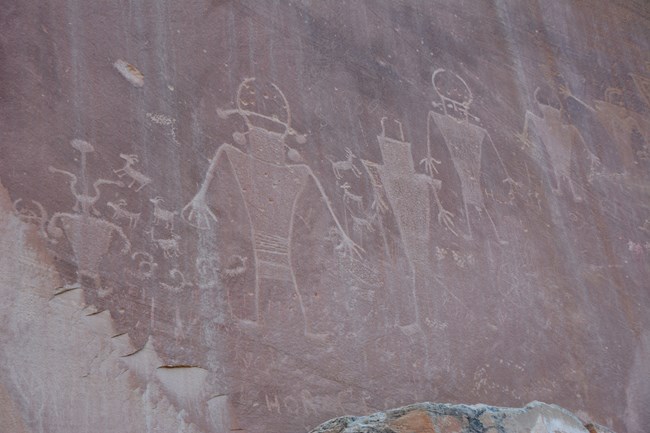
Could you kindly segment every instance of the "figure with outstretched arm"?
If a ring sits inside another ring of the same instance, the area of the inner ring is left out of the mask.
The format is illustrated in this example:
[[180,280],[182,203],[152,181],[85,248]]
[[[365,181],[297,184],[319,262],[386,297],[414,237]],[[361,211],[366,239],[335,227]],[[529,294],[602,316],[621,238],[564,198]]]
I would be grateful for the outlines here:
[[511,176],[494,142],[489,134],[486,134],[486,138],[490,143],[493,149],[506,176],[501,182],[509,186],[508,196],[510,199],[514,199],[514,194],[515,188],[522,186],[520,182],[515,181]]
[[424,319],[426,309],[423,302],[429,292],[430,262],[430,247],[432,242],[430,222],[431,216],[431,194],[432,190],[438,210],[438,222],[455,235],[453,215],[444,209],[438,195],[442,182],[430,175],[416,172],[411,143],[405,140],[401,122],[397,120],[392,120],[398,126],[397,133],[387,134],[386,127],[386,118],[381,118],[381,132],[377,137],[382,160],[382,164],[361,160],[370,178],[374,193],[377,212],[386,212],[390,209],[394,216],[403,250],[409,265],[411,281],[410,292],[406,292],[404,302],[397,314],[397,323],[400,330],[408,337],[422,332],[426,325]]
[[[548,161],[552,170],[556,185],[553,191],[556,195],[562,195],[562,183],[567,182],[575,202],[583,201],[576,189],[571,171],[574,160],[573,148],[578,147],[586,150],[590,161],[590,172],[587,180],[591,180],[594,170],[600,163],[598,158],[588,148],[576,127],[563,119],[562,106],[556,95],[543,95],[539,86],[534,93],[534,98],[541,116],[535,114],[530,111],[526,111],[522,132],[515,134],[516,138],[522,142],[524,146],[539,163],[546,159],[544,152],[548,155]],[[533,131],[536,137],[536,143],[532,142],[530,136]]]
[[302,165],[316,185],[325,204],[330,214],[333,219],[341,237],[341,242],[340,246],[344,252],[344,254],[351,257],[356,256],[361,259],[361,253],[364,252],[364,249],[352,241],[352,240],[346,233],[341,225],[323,188],[320,182],[313,172],[310,167],[306,165]]
[[455,229],[455,224],[453,220],[454,214],[444,208],[437,192],[440,191],[442,186],[442,181],[431,176],[427,174],[421,174],[425,181],[431,186],[431,190],[433,194],[436,205],[438,209],[437,220],[439,225],[443,226],[456,236],[459,236]]
[[[210,164],[200,188],[193,198],[182,210],[182,218],[189,224],[199,229],[204,230],[210,229],[212,222],[217,223],[217,218],[207,203],[207,194],[216,172],[218,163],[222,157],[235,152],[240,153],[241,151],[235,147],[224,142],[217,150],[210,162]],[[342,238],[342,244],[347,255],[361,257],[361,253],[365,250],[358,245],[348,236],[340,223],[324,190],[320,182],[309,166],[302,164],[294,164],[290,167],[305,171],[314,182],[317,187],[322,199],[326,206]]]
[[[313,181],[342,238],[341,247],[347,256],[359,256],[363,250],[345,233],[319,180],[310,167],[302,163],[292,163],[286,159],[297,160],[297,152],[286,143],[290,138],[298,143],[306,143],[306,137],[296,132],[290,125],[291,117],[286,97],[274,83],[260,83],[252,77],[243,81],[237,92],[237,109],[218,110],[218,115],[223,118],[235,115],[244,119],[247,131],[233,133],[234,142],[245,150],[230,144],[223,143],[215,152],[199,190],[181,212],[182,219],[200,230],[210,230],[218,220],[210,205],[215,205],[213,198],[217,190],[239,190],[249,221],[253,248],[255,279],[252,313],[241,313],[247,318],[239,317],[241,324],[258,326],[274,322],[273,317],[261,317],[262,304],[268,301],[269,294],[285,284],[298,301],[305,336],[318,336],[311,328],[302,295],[298,287],[293,269],[292,256],[293,221],[296,214],[296,207],[309,180]],[[218,170],[224,166],[232,176],[217,178]]]
[[441,165],[442,161],[433,158],[431,148],[431,133],[430,114],[427,119],[427,157],[420,161],[420,165],[424,165],[425,171],[427,174],[433,178],[433,173],[438,174],[438,171],[435,165]]
[[433,177],[434,171],[437,175],[438,173],[436,166],[442,163],[441,161],[433,158],[431,149],[430,114],[427,119],[427,157],[420,161],[420,165],[425,165],[425,171],[430,180],[428,181],[431,185],[438,211],[437,219],[439,224],[443,225],[455,235],[458,236],[458,235],[454,228],[455,224],[453,220],[454,214],[444,208],[437,192],[441,189],[442,183],[440,180]]
[[[473,95],[465,80],[456,74],[439,68],[432,75],[432,85],[439,98],[440,102],[432,102],[434,109],[428,112],[427,121],[428,147],[431,147],[431,132],[433,124],[440,133],[449,152],[453,166],[460,180],[464,208],[468,231],[467,238],[472,239],[472,226],[470,220],[469,210],[471,205],[480,215],[484,212],[488,217],[498,242],[502,244],[508,243],[500,237],[495,223],[486,206],[480,179],[482,172],[482,151],[486,140],[493,149],[506,176],[503,182],[509,185],[509,198],[514,198],[514,188],[519,184],[513,180],[496,146],[487,130],[477,124],[480,119],[469,112],[473,99]],[[428,162],[427,167],[432,165]]]
[[[117,233],[122,242],[122,248],[120,252],[123,254],[129,253],[131,249],[131,242],[125,234],[121,227],[108,221],[102,220],[92,217],[85,216],[82,214],[74,214],[63,212],[58,212],[53,214],[47,225],[47,232],[55,238],[60,238],[64,233],[59,226],[61,225],[73,234],[75,230],[80,232],[87,231],[93,231],[105,233],[110,238],[113,233]],[[79,241],[84,241],[84,239],[79,239]],[[54,244],[58,241],[53,240]],[[93,227],[89,230],[87,227]],[[77,246],[73,244],[73,248]],[[81,244],[77,247],[81,248]],[[75,224],[70,224],[72,222]]]
[[211,228],[211,221],[217,223],[217,218],[207,204],[206,198],[208,189],[212,182],[217,168],[217,164],[220,158],[224,153],[238,151],[235,147],[224,142],[217,150],[210,162],[209,167],[199,190],[188,204],[181,210],[181,218],[192,226],[201,230],[206,230]]
[[[71,212],[55,212],[47,223],[45,233],[50,236],[53,243],[57,243],[59,239],[65,236],[70,244],[76,258],[77,274],[81,285],[83,276],[92,278],[96,288],[101,287],[99,272],[101,260],[108,251],[116,232],[123,243],[121,254],[127,254],[130,250],[131,244],[121,227],[109,221],[99,218],[99,213],[94,206],[100,197],[99,186],[104,185],[111,185],[124,186],[120,181],[97,179],[91,184],[95,194],[90,193],[86,180],[82,177],[82,184],[80,189],[78,176],[68,171],[49,166],[49,172],[66,176],[69,180],[70,191],[75,201]],[[70,143],[73,148],[81,152],[81,173],[86,173],[87,154],[94,152],[93,146],[86,141],[75,139]]]
[[[635,173],[640,168],[637,160],[638,152],[650,139],[643,125],[642,117],[626,106],[624,94],[619,88],[606,88],[603,99],[595,99],[592,106],[574,95],[567,86],[561,85],[557,91],[564,99],[568,113],[574,125],[581,130],[597,130],[602,127],[601,135],[610,136],[600,138],[612,140],[619,143],[618,150],[623,166],[624,172]],[[600,164],[600,160],[587,148],[590,162],[590,178]],[[641,143],[636,142],[640,139]]]
[[72,195],[75,199],[75,203],[73,207],[74,212],[88,213],[90,212],[97,217],[101,214],[99,212],[94,206],[100,197],[99,185],[110,185],[123,186],[123,182],[104,179],[97,179],[93,184],[94,195],[91,195],[86,192],[78,192],[76,186],[78,182],[77,176],[67,171],[55,168],[50,166],[49,171],[67,176],[70,180],[69,184]]

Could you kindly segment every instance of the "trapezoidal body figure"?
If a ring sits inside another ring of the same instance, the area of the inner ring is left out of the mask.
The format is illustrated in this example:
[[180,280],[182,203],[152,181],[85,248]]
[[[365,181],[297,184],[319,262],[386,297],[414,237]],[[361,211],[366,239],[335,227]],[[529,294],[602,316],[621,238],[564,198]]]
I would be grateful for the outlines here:
[[395,121],[399,128],[399,138],[387,137],[385,125],[386,118],[381,119],[382,132],[377,137],[383,162],[379,164],[364,160],[362,162],[370,176],[374,190],[376,206],[379,212],[388,208],[382,197],[386,198],[395,217],[406,257],[411,269],[412,286],[408,304],[410,313],[400,314],[399,327],[406,335],[410,335],[422,329],[420,309],[422,304],[421,297],[428,292],[426,278],[430,270],[429,249],[430,235],[431,193],[432,193],[439,211],[438,216],[438,223],[454,233],[453,215],[444,209],[438,195],[442,183],[428,174],[416,173],[410,142],[405,141],[401,122]]
[[291,116],[288,103],[282,91],[273,83],[262,83],[254,78],[247,78],[240,84],[237,94],[236,109],[218,110],[218,115],[224,119],[232,115],[242,116],[248,131],[233,133],[234,142],[246,150],[224,143],[216,150],[202,184],[194,198],[183,209],[182,218],[193,226],[203,230],[211,229],[218,220],[210,208],[210,197],[215,188],[221,188],[215,178],[219,165],[225,161],[229,164],[236,185],[243,199],[250,226],[250,231],[253,247],[253,267],[255,272],[254,305],[249,317],[237,317],[244,326],[260,326],[267,321],[262,312],[270,294],[277,290],[289,290],[297,303],[305,337],[325,337],[312,331],[302,295],[297,283],[292,263],[292,236],[297,204],[309,182],[315,185],[341,236],[342,247],[347,255],[359,254],[362,250],[348,237],[338,220],[319,180],[307,165],[290,163],[298,153],[287,144],[287,139],[291,137],[299,144],[306,143],[306,137],[296,132],[291,126]]
[[[552,187],[553,193],[558,196],[563,195],[562,185],[567,184],[575,202],[580,202],[584,199],[579,193],[572,175],[572,170],[575,160],[575,150],[585,149],[590,160],[590,177],[595,167],[599,164],[599,160],[587,147],[580,133],[576,127],[564,119],[562,104],[558,96],[554,94],[543,95],[539,86],[533,95],[541,116],[526,110],[523,131],[515,136],[523,143],[524,147],[538,163],[543,164],[545,159],[552,171],[556,187]],[[535,137],[530,137],[532,132]]]
[[[609,135],[609,139],[619,144],[618,149],[623,165],[623,173],[632,174],[630,173],[643,174],[643,168],[637,160],[637,156],[642,156],[644,150],[650,141],[650,122],[646,121],[643,117],[626,106],[623,90],[615,88],[606,88],[603,100],[595,99],[591,105],[572,94],[568,87],[561,87],[560,92],[566,99],[574,101],[600,122]],[[641,141],[640,145],[636,148],[635,138]]]
[[[483,144],[487,140],[494,150],[506,177],[503,182],[509,184],[511,195],[513,187],[516,183],[510,176],[506,167],[494,143],[487,130],[475,123],[480,120],[469,112],[473,99],[472,91],[464,80],[456,74],[442,69],[438,69],[432,73],[432,85],[441,102],[433,102],[434,110],[429,111],[427,118],[427,140],[431,140],[431,131],[432,123],[438,128],[448,150],[455,170],[460,180],[462,197],[468,232],[466,237],[472,239],[472,226],[470,220],[469,209],[474,208],[479,215],[485,212],[490,222],[496,238],[499,243],[507,243],[500,237],[493,219],[487,209],[481,184],[482,156]],[[430,174],[435,169],[434,160],[430,157],[423,161],[426,165]]]
[[108,252],[115,233],[123,242],[122,254],[128,253],[132,245],[120,226],[101,218],[95,206],[100,197],[99,185],[108,185],[123,186],[122,182],[98,178],[92,184],[94,193],[89,192],[87,177],[87,154],[94,152],[93,146],[85,141],[74,138],[69,145],[81,153],[80,168],[80,177],[68,171],[49,166],[49,172],[62,175],[68,178],[71,192],[75,200],[72,212],[57,212],[53,214],[47,225],[47,232],[54,237],[53,242],[65,235],[71,246],[76,259],[78,279],[78,283],[82,285],[82,277],[90,278],[97,289],[100,285],[100,279],[99,275],[101,258]]

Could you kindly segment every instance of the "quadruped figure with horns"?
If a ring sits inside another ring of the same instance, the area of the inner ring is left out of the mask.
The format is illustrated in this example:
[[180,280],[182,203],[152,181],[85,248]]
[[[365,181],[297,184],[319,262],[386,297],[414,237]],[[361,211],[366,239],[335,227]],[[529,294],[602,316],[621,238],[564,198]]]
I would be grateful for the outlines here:
[[510,186],[510,195],[517,184],[511,177],[494,143],[487,130],[475,123],[480,120],[469,112],[473,99],[473,94],[466,82],[457,74],[441,69],[436,69],[432,75],[432,85],[441,102],[431,102],[436,110],[429,111],[427,119],[427,135],[429,156],[423,161],[430,176],[437,171],[435,164],[441,163],[431,157],[430,150],[431,131],[432,123],[438,128],[444,140],[450,154],[453,165],[460,179],[462,197],[467,224],[468,238],[472,240],[472,229],[469,213],[470,207],[474,208],[479,215],[485,212],[494,231],[497,241],[502,244],[506,243],[499,235],[495,223],[486,206],[480,180],[481,172],[483,142],[488,141],[494,150],[506,177],[502,181]]
[[217,217],[210,207],[213,188],[219,188],[215,178],[219,164],[228,163],[240,192],[249,221],[253,248],[255,280],[253,307],[247,317],[238,317],[241,323],[256,326],[264,323],[266,319],[262,314],[262,297],[275,290],[289,290],[297,301],[304,328],[304,336],[320,338],[324,335],[315,333],[310,325],[303,298],[297,283],[292,264],[292,236],[297,203],[310,183],[316,187],[341,236],[338,251],[348,255],[360,255],[362,250],[344,231],[320,182],[310,167],[303,163],[297,151],[289,146],[287,140],[291,138],[299,144],[306,144],[306,136],[298,133],[291,127],[291,114],[286,97],[275,83],[261,82],[254,78],[245,78],[237,90],[236,109],[218,110],[218,116],[225,119],[233,115],[243,118],[247,131],[235,132],[232,137],[236,143],[247,151],[226,143],[219,146],[214,155],[199,190],[194,197],[182,210],[182,219],[201,230],[210,230],[217,221]]

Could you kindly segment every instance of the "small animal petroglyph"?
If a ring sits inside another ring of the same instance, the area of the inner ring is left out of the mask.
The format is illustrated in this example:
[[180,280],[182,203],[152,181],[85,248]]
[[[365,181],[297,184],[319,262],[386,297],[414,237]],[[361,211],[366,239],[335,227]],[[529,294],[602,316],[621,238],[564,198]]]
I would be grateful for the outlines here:
[[172,233],[172,238],[166,239],[156,239],[155,241],[159,247],[163,250],[165,257],[170,258],[173,256],[177,257],[180,255],[177,241],[181,238],[177,235]]
[[343,191],[343,199],[346,204],[353,201],[361,210],[363,207],[363,199],[361,196],[354,194],[349,191],[351,187],[348,182],[344,182],[340,187]]
[[143,87],[144,83],[144,75],[135,67],[129,63],[119,58],[113,65],[123,77],[127,79],[133,86],[138,87]]
[[134,229],[138,221],[141,214],[128,211],[124,209],[127,204],[126,200],[120,199],[114,203],[110,201],[106,203],[108,207],[112,208],[114,212],[112,218],[117,220],[124,219],[129,220],[129,228]]
[[164,222],[167,229],[173,230],[174,226],[174,218],[177,212],[164,209],[159,205],[165,200],[158,196],[149,200],[154,206],[154,224],[159,224],[160,222]]
[[359,231],[366,230],[369,232],[374,232],[374,228],[373,227],[372,222],[365,218],[355,217],[357,216],[352,215],[353,226],[353,230],[355,231]]
[[154,233],[153,228],[148,232],[150,233],[152,242],[154,242],[158,248],[162,250],[165,258],[180,257],[180,252],[178,242],[181,239],[179,235],[172,233],[170,238],[164,238],[162,239],[154,237]]
[[145,252],[134,252],[131,256],[131,260],[137,261],[138,265],[139,276],[143,278],[150,278],[153,274],[158,265],[154,260],[152,254]]
[[348,147],[345,148],[346,156],[346,160],[339,161],[335,161],[328,158],[332,166],[333,171],[337,180],[342,178],[341,171],[351,171],[355,177],[359,178],[362,172],[354,165],[353,160],[356,157]]
[[121,169],[113,170],[116,175],[120,178],[126,175],[131,178],[132,182],[128,185],[129,189],[137,183],[138,187],[134,191],[139,191],[151,182],[151,179],[142,173],[134,169],[132,166],[133,165],[139,162],[138,156],[134,154],[120,154],[120,158],[125,159],[125,164]]
[[122,182],[103,179],[98,179],[93,183],[93,187],[95,194],[93,195],[83,192],[79,192],[76,187],[78,180],[77,176],[69,172],[55,168],[50,166],[48,169],[51,173],[57,173],[62,174],[70,178],[69,184],[71,192],[75,199],[75,203],[73,207],[73,212],[91,213],[96,216],[100,216],[100,212],[94,207],[100,196],[100,193],[98,187],[101,185],[110,184],[119,186],[123,186]]
[[186,280],[183,273],[179,269],[173,268],[175,269],[170,270],[169,274],[171,278],[178,281],[178,283],[173,285],[168,284],[163,282],[161,286],[167,290],[177,293],[181,291],[185,287],[189,285]]

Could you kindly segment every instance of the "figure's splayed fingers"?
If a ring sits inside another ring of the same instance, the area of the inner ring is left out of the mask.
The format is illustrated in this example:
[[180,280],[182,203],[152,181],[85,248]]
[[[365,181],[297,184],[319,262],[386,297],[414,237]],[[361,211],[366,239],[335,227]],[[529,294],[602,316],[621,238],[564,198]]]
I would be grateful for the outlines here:
[[361,247],[355,243],[344,233],[340,233],[341,239],[339,245],[337,245],[336,249],[342,252],[343,256],[352,257],[356,256],[356,258],[361,259],[362,257],[362,253],[366,251]]
[[425,166],[425,170],[428,174],[432,176],[435,172],[437,175],[438,171],[435,164],[440,165],[441,161],[434,159],[436,158],[430,157],[426,157],[428,158],[425,158],[420,161],[420,165],[424,165]]
[[588,161],[589,159],[590,165],[589,172],[587,176],[587,182],[592,183],[595,177],[603,174],[602,169],[602,164],[600,158],[594,154],[590,152],[588,156]]
[[371,204],[371,209],[376,212],[380,214],[385,214],[388,209],[388,207],[381,197],[376,197]]
[[571,91],[568,88],[568,87],[562,84],[558,86],[558,92],[562,97],[567,98],[572,95]]
[[201,230],[206,230],[211,228],[211,224],[210,220],[217,222],[217,218],[204,201],[203,199],[195,198],[182,209],[181,215],[182,219],[192,226]]
[[454,214],[451,212],[444,209],[441,209],[438,214],[438,221],[440,225],[445,227],[456,236],[459,236],[455,230],[455,224],[453,220]]
[[590,153],[589,157],[590,165],[591,163],[591,168],[594,169],[600,168],[603,166],[599,157],[592,153]]

